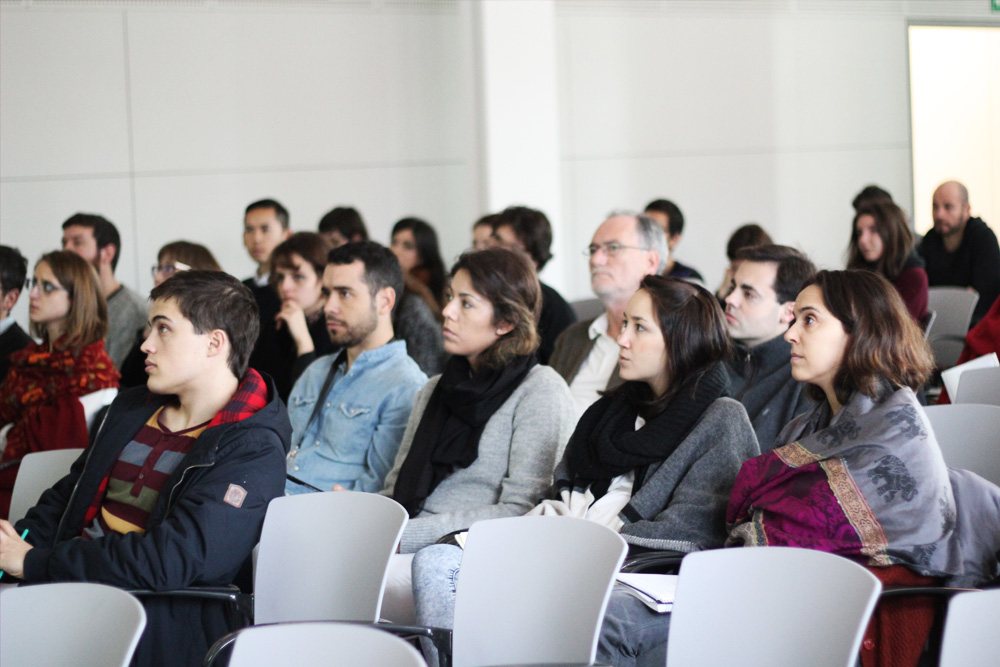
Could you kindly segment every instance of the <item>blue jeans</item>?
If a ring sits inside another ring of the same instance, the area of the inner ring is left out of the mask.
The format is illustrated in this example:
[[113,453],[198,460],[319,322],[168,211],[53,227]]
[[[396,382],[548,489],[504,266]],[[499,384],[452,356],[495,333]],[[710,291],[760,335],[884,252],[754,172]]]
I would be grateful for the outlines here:
[[[419,550],[413,558],[412,569],[412,583],[417,623],[421,625],[451,629],[454,625],[454,613],[457,582],[463,552],[458,546],[444,545],[432,545]],[[429,640],[421,639],[422,649],[428,665],[432,667],[438,664],[438,653]]]
[[617,667],[641,667],[650,666],[663,667],[666,663],[666,651],[670,614],[653,612],[644,603],[615,587],[610,598],[598,640],[597,661],[611,664]]

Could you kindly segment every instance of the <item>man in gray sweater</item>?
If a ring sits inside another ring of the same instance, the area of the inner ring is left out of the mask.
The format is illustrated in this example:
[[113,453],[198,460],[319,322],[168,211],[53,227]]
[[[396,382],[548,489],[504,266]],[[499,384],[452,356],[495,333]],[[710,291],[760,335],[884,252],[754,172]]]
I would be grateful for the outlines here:
[[761,451],[766,452],[775,446],[775,437],[788,421],[811,408],[815,403],[807,396],[803,385],[791,378],[790,347],[783,337],[794,317],[793,308],[797,294],[816,271],[815,266],[805,255],[790,247],[778,245],[763,245],[741,249],[734,258],[736,268],[725,303],[727,329],[735,343],[735,353],[728,363],[731,395],[744,405],[753,425]]

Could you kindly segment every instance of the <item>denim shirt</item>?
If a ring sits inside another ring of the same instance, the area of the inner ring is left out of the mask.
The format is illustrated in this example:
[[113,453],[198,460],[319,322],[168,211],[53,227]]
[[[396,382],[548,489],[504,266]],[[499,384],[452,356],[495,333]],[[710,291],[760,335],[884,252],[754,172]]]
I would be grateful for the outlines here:
[[[337,355],[321,357],[308,366],[294,386],[288,401],[288,413],[293,428],[292,447],[287,459],[287,473],[325,491],[338,484],[355,491],[376,492],[382,488],[384,478],[393,465],[417,392],[428,378],[408,355],[404,341],[394,341],[378,348],[361,352],[345,374],[343,365],[335,371],[334,380],[317,418],[309,424],[325,380]],[[288,480],[285,494],[303,493],[312,490]]]

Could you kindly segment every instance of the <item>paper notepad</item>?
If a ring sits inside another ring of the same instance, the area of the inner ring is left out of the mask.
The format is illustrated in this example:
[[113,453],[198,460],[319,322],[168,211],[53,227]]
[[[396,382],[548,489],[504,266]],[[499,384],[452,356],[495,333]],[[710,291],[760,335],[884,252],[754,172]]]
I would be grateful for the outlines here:
[[960,382],[960,375],[966,371],[1000,366],[1000,362],[995,351],[946,370],[941,373],[941,377],[947,391],[952,401],[955,400]]
[[659,613],[669,612],[672,608],[678,579],[678,575],[619,573],[617,579],[620,589],[640,600],[652,610]]

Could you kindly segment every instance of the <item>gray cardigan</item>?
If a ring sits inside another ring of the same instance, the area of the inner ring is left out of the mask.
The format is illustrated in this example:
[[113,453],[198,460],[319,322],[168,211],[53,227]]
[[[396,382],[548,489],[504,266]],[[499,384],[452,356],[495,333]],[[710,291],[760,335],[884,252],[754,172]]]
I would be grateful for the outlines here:
[[726,536],[725,512],[734,479],[744,461],[759,454],[757,440],[743,405],[731,398],[719,398],[710,405],[687,437],[664,462],[649,467],[644,482],[620,515],[624,522],[620,532],[627,543],[649,549],[689,552],[722,546]]
[[[428,497],[420,514],[408,522],[399,547],[402,553],[414,552],[453,531],[467,528],[477,520],[522,515],[534,506],[551,485],[553,469],[573,430],[574,402],[565,381],[549,367],[536,365],[517,388],[488,421],[480,438],[478,457],[468,468],[458,469],[440,483]],[[390,496],[430,397],[440,378],[436,375],[418,393],[393,467],[387,476],[382,494]]]

